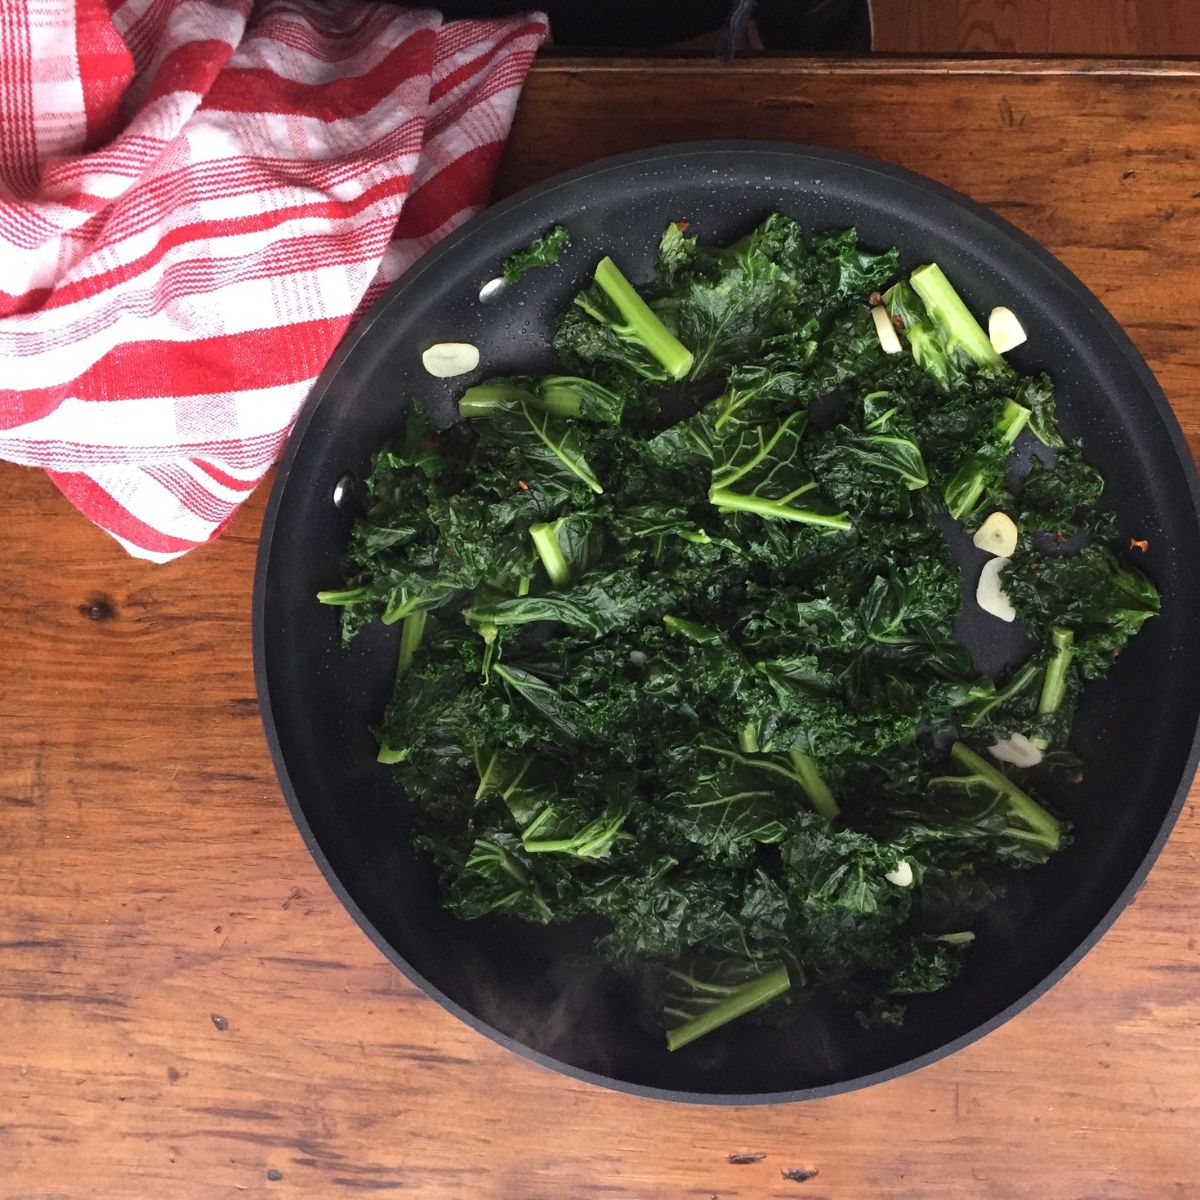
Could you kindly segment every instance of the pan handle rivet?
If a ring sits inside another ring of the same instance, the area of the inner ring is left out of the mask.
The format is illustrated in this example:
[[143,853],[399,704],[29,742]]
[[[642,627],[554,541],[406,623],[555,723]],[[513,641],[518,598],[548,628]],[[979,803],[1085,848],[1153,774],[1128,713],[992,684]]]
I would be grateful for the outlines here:
[[334,506],[340,509],[352,500],[354,494],[355,482],[353,476],[347,473],[340,477],[336,482],[332,491],[332,499]]

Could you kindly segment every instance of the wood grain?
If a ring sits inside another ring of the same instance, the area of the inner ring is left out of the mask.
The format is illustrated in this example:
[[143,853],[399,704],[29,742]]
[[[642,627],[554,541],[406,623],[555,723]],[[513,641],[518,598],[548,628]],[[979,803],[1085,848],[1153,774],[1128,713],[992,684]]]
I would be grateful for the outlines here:
[[[263,488],[219,541],[163,568],[135,562],[75,514],[40,474],[0,467],[0,613],[5,631],[0,716],[0,1193],[7,1200],[354,1196],[374,1192],[443,1200],[975,1200],[1182,1200],[1195,1196],[1200,1126],[1200,896],[1195,885],[1200,834],[1194,796],[1147,886],[1096,950],[1054,991],[1001,1030],[939,1065],[868,1091],[804,1106],[719,1110],[644,1102],[561,1079],[474,1034],[410,987],[351,923],[310,860],[280,798],[258,721],[250,659],[250,592]],[[761,63],[726,71],[699,64],[662,70],[620,63],[540,65],[530,77],[500,182],[507,191],[596,156],[661,141],[737,134],[810,140],[884,155],[987,201],[1062,256],[1126,324],[1172,398],[1194,451],[1200,451],[1200,362],[1191,297],[1200,267],[1200,192],[1195,79],[1178,73],[948,73],[932,64],[879,73],[868,64]],[[782,1176],[792,1168],[821,1172],[803,1184]],[[740,1166],[730,1154],[766,1155]]]
[[1159,56],[1200,54],[1200,7],[1190,0],[925,0],[872,0],[874,51],[928,54],[974,53],[1140,55]]

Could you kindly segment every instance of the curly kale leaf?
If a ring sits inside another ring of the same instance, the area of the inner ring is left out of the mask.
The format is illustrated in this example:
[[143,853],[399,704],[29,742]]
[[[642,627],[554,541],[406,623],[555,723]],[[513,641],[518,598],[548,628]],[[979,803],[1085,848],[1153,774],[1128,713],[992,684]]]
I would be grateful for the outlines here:
[[562,251],[569,242],[569,232],[565,226],[556,225],[545,233],[539,236],[528,246],[505,259],[502,271],[504,282],[511,285],[518,282],[530,269],[556,264],[560,257]]

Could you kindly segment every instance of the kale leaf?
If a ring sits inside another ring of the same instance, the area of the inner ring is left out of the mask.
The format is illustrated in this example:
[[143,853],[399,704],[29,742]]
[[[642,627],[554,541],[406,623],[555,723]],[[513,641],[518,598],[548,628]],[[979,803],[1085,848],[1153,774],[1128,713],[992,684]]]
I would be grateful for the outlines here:
[[539,236],[527,247],[518,251],[504,260],[502,273],[505,283],[512,284],[517,282],[531,269],[557,263],[563,249],[569,242],[569,232],[565,226],[556,225],[545,233]]

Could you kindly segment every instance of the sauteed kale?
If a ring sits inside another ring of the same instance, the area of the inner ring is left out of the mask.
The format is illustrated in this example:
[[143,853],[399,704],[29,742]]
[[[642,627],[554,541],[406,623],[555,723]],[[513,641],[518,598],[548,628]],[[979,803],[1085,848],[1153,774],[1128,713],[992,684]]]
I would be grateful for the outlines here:
[[[1104,481],[1058,428],[1050,379],[1009,367],[936,265],[899,277],[897,251],[868,252],[851,229],[806,240],[796,222],[777,213],[730,247],[703,247],[682,222],[666,227],[653,283],[636,290],[608,257],[557,322],[553,340],[561,374],[488,380],[464,390],[459,424],[435,431],[415,404],[402,437],[374,457],[368,512],[355,525],[345,557],[346,588],[320,597],[341,606],[345,640],[376,618],[401,625],[396,691],[377,729],[381,761],[395,764],[411,802],[418,845],[438,862],[446,907],[466,920],[494,913],[541,924],[601,917],[608,928],[595,949],[652,997],[673,1050],[753,1009],[829,992],[854,1004],[865,1022],[900,1022],[905,996],[944,989],[961,968],[979,912],[1001,894],[1011,873],[1038,865],[1067,842],[1070,827],[1037,794],[1056,771],[1068,789],[1080,766],[1068,747],[1073,711],[1082,682],[1100,678],[1160,600],[1098,507]],[[969,549],[970,535],[999,555],[978,595],[988,612],[1019,620],[1032,638],[1026,659],[996,680],[981,673],[955,635],[964,578],[950,545],[965,546],[971,595],[986,554]]]
[[518,282],[529,270],[539,267],[552,265],[557,262],[563,249],[569,241],[569,231],[563,225],[557,225],[537,238],[528,246],[516,252],[504,261],[502,272],[504,282],[510,284]]

